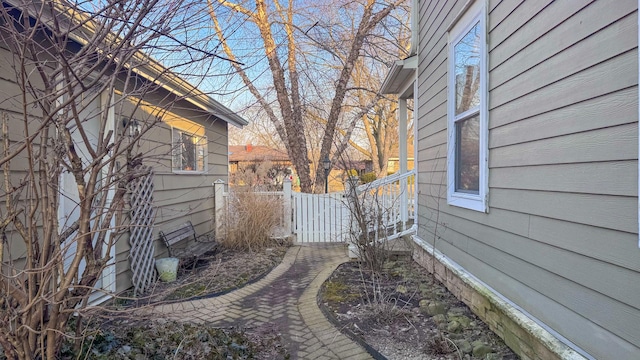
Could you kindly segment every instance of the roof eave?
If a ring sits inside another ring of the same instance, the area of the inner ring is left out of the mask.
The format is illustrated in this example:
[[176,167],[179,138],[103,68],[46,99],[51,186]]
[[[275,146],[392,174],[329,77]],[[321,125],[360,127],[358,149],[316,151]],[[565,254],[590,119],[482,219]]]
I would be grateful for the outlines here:
[[[134,57],[141,66],[132,66],[132,71],[147,80],[160,86],[171,93],[193,104],[211,115],[235,126],[241,128],[249,124],[248,121],[186,81],[143,52],[137,51]],[[90,39],[95,29],[90,25],[94,23],[81,13],[74,11],[73,16],[83,27],[68,35],[74,40],[84,47],[88,42],[82,33],[84,31],[89,33],[85,34]],[[54,0],[54,5],[61,14],[64,14],[62,4],[65,0]],[[17,8],[21,8],[22,4],[16,0],[2,0],[5,2]]]
[[[415,76],[418,62],[417,55],[412,56],[402,60],[398,60],[394,63],[384,80],[381,87],[381,94],[403,94],[407,96],[411,96],[413,90],[411,85],[415,80]],[[411,93],[407,93],[408,90]]]
[[169,71],[156,61],[140,51],[140,56],[144,56],[144,65],[132,69],[135,73],[161,86],[170,92],[182,98],[212,115],[220,119],[237,127],[242,128],[250,123],[248,121],[214,99],[204,93],[175,74]]

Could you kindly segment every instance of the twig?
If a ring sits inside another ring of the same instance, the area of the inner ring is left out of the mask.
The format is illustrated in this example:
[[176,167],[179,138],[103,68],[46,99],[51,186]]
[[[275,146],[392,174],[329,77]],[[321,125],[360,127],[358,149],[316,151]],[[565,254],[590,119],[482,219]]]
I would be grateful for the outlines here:
[[183,337],[183,338],[176,349],[174,353],[174,357],[172,358],[176,359],[178,353],[182,345],[186,338],[187,337]]
[[447,337],[445,337],[443,336],[444,339],[453,345],[453,346],[456,350],[457,353],[460,360],[462,360],[462,354],[458,347],[452,340]]
[[406,315],[404,317],[407,322],[415,329],[417,337],[417,346],[420,346],[420,333],[418,329],[409,319]]

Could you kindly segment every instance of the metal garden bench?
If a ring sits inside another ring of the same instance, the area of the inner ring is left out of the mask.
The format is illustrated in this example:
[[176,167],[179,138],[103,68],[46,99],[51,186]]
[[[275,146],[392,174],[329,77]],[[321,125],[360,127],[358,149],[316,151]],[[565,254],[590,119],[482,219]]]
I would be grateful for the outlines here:
[[166,245],[170,256],[180,259],[183,264],[187,264],[193,262],[194,266],[196,261],[205,254],[216,251],[218,247],[218,243],[209,235],[197,236],[194,228],[191,222],[187,222],[173,229],[166,231],[160,231],[159,235]]

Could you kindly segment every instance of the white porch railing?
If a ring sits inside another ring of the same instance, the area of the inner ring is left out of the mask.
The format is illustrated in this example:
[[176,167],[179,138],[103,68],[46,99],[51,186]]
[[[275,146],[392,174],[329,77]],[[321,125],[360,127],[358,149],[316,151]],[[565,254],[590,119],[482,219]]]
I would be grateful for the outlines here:
[[384,234],[385,239],[391,240],[404,235],[410,233],[414,230],[412,226],[415,219],[415,172],[414,170],[401,174],[395,174],[357,187],[358,199],[367,211],[369,230],[375,233],[376,237]]

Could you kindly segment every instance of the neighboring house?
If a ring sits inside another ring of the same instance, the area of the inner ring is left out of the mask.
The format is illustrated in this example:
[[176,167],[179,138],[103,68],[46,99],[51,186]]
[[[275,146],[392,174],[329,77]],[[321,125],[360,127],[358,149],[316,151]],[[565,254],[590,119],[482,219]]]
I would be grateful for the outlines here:
[[338,160],[333,164],[328,176],[328,192],[343,192],[347,187],[347,183],[349,176],[353,176],[360,177],[365,174],[373,172],[373,164],[371,160],[346,160],[342,161]]
[[286,152],[265,146],[257,146],[250,144],[245,145],[229,145],[229,172],[231,185],[260,185],[281,187],[285,177],[292,175],[293,169],[292,164]]
[[433,246],[439,261],[435,267],[440,279],[516,351],[525,359],[571,358],[638,359],[640,352],[640,255],[638,229],[638,1],[570,1],[413,1],[413,44],[411,57],[396,62],[383,85],[383,92],[399,94],[402,102],[415,98],[416,119],[417,209],[416,260],[428,264]]
[[[396,143],[392,149],[391,154],[387,162],[387,173],[392,174],[400,171],[400,165],[399,148]],[[414,145],[411,143],[407,143],[407,153],[408,155],[407,160],[407,164],[408,170],[412,170],[414,167],[414,156],[413,158],[414,150]]]
[[[299,192],[299,183],[296,187],[296,177],[294,167],[286,152],[266,146],[248,145],[229,145],[229,172],[231,185],[245,185],[249,183],[256,185],[273,185],[281,189],[283,179],[291,175],[294,183],[294,190]],[[329,176],[329,192],[336,192],[344,190],[348,170],[355,170],[357,177],[372,170],[372,164],[370,160],[352,161],[339,161],[333,164]]]
[[[113,90],[115,107],[106,102],[110,94],[95,94],[92,89],[87,89],[87,99],[82,116],[86,115],[84,127],[88,137],[95,137],[102,121],[107,121],[106,129],[113,129],[114,136],[118,138],[130,136],[143,124],[154,123],[152,129],[143,135],[135,150],[144,154],[140,164],[153,168],[153,212],[148,215],[155,217],[155,225],[152,230],[151,238],[155,243],[155,257],[167,257],[167,249],[158,238],[159,231],[188,221],[192,222],[198,235],[213,231],[213,182],[219,179],[227,180],[228,174],[228,124],[241,127],[247,124],[246,120],[193,86],[145,54],[137,52],[135,58],[138,63],[131,64],[129,77],[139,88],[154,89],[139,98],[135,96],[137,88],[127,88],[128,93],[118,86]],[[20,116],[20,90],[12,67],[16,60],[9,44],[0,41],[0,69],[3,92],[0,101],[0,110],[12,116]],[[131,287],[130,245],[126,233],[111,250],[116,261],[114,266],[109,266],[100,282],[106,292],[120,292]],[[59,183],[60,193],[59,216],[62,228],[71,224],[79,202],[72,175],[68,172],[63,172]],[[70,34],[70,49],[81,49],[86,36],[90,36],[93,29],[85,26]],[[13,164],[14,168],[22,168],[18,162],[26,160],[25,154],[21,154]],[[33,90],[35,94],[39,89],[36,75],[27,73],[35,79]],[[23,104],[25,109],[36,109],[37,102]],[[124,75],[118,74],[119,86],[125,86]],[[49,63],[52,68],[59,59],[50,59]],[[124,158],[117,166],[128,166]],[[80,136],[71,129],[71,138]],[[10,139],[19,144],[24,138]],[[62,14],[58,21],[68,20]],[[84,15],[75,13],[78,18]],[[107,77],[116,75],[102,74]]]
[[357,160],[337,161],[332,167],[332,172],[335,170],[340,171],[340,173],[336,173],[336,176],[340,176],[340,174],[344,174],[344,176],[347,176],[347,171],[350,170],[353,176],[361,176],[365,174],[373,171],[373,162],[368,159],[366,160]]
[[[179,78],[162,75],[159,80],[166,84],[164,89],[145,96],[146,105],[138,106],[137,110],[124,108],[124,112],[128,114],[134,113],[133,117],[124,119],[120,117],[121,121],[149,121],[159,115],[155,104],[161,104],[168,98],[174,97],[175,104],[168,110],[163,109],[160,114],[161,120],[139,141],[141,152],[149,155],[142,163],[153,168],[155,225],[151,236],[155,241],[156,257],[167,257],[168,253],[165,244],[158,239],[158,231],[171,229],[190,220],[199,235],[213,234],[215,227],[213,223],[214,203],[213,183],[218,180],[228,181],[228,125],[242,127],[249,123],[232,111]],[[117,275],[115,291],[119,292],[131,286],[129,242],[119,240],[116,247]],[[181,99],[184,93],[192,94]]]
[[281,150],[276,149],[265,146],[258,146],[250,144],[245,145],[229,145],[229,173],[232,174],[236,172],[239,168],[252,166],[252,165],[263,162],[268,161],[274,164],[288,167],[293,166],[286,152]]

